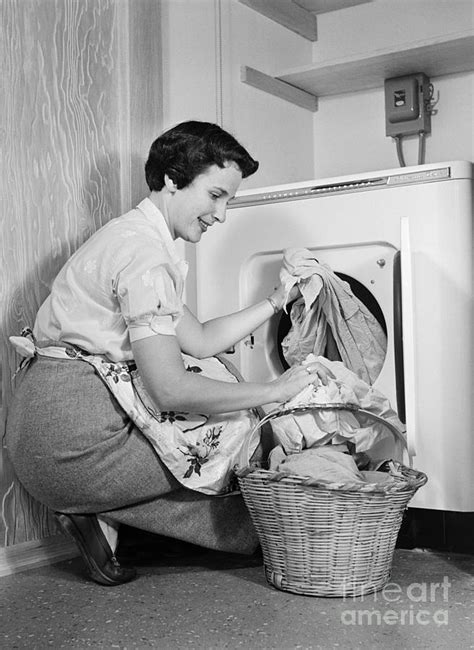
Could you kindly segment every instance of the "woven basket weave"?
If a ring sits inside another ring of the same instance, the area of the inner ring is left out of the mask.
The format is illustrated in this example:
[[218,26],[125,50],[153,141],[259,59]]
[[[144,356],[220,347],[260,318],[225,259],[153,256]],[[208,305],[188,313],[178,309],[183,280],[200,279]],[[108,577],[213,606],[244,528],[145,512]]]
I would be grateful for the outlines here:
[[[236,472],[243,497],[249,510],[261,543],[266,580],[278,589],[304,595],[332,597],[357,596],[374,592],[382,588],[389,580],[394,549],[404,510],[415,493],[427,480],[426,475],[394,461],[391,472],[396,480],[386,484],[321,484],[310,478],[248,466],[238,468]],[[256,432],[263,420],[252,432],[250,439]],[[393,426],[384,421],[393,434]],[[265,419],[280,416],[281,412]],[[320,409],[332,407],[320,405]]]

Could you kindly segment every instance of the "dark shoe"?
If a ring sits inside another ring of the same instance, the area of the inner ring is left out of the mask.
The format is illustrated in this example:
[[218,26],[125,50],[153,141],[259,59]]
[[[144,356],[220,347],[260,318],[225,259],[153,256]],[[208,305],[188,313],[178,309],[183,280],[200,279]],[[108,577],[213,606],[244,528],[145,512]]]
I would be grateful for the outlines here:
[[127,568],[120,565],[112,551],[100,527],[96,515],[83,515],[59,513],[55,513],[55,518],[61,527],[76,543],[86,564],[89,576],[96,582],[102,585],[113,586],[128,582],[136,578],[137,574],[135,568]]

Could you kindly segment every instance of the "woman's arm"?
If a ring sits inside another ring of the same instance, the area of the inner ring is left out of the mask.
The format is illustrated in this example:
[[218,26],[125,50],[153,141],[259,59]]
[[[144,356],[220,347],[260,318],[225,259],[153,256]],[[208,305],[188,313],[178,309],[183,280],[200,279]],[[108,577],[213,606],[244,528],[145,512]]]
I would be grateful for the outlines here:
[[221,413],[259,406],[273,402],[283,402],[291,398],[306,386],[320,379],[325,383],[332,374],[322,364],[316,363],[309,364],[308,369],[301,366],[290,368],[277,379],[268,383],[230,383],[213,380],[196,373],[186,371],[184,366],[177,337],[157,334],[132,343],[133,354],[142,380],[151,398],[160,410],[167,411],[171,410],[189,412]]
[[[265,299],[254,305],[231,314],[200,323],[185,305],[183,317],[178,324],[176,331],[179,343],[182,351],[197,358],[205,358],[226,351],[249,334],[254,331],[274,314],[274,308],[269,300]],[[283,307],[284,293],[283,287],[280,286],[269,296],[278,309]]]

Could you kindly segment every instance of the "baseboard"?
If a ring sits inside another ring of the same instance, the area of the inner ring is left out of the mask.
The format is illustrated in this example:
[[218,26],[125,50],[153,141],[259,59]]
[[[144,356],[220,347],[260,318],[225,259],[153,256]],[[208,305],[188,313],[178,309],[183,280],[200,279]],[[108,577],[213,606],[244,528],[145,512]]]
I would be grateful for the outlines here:
[[38,540],[20,543],[2,548],[0,548],[0,577],[27,570],[55,563],[64,560],[73,558],[79,555],[77,548],[73,542],[64,536],[58,535]]

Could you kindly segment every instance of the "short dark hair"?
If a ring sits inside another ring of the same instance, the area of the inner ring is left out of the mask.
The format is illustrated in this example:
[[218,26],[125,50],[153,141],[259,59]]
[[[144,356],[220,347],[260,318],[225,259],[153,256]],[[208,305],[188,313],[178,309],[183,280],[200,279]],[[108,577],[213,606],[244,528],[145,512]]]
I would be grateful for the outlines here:
[[197,121],[188,121],[179,124],[166,131],[153,142],[145,166],[146,181],[151,191],[158,191],[163,188],[165,173],[181,189],[190,184],[196,176],[202,173],[210,166],[215,164],[222,168],[229,162],[234,162],[239,167],[243,178],[250,176],[258,169],[259,164],[235,138],[216,124]]

